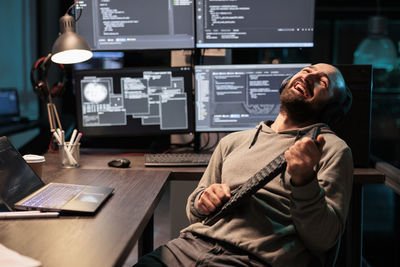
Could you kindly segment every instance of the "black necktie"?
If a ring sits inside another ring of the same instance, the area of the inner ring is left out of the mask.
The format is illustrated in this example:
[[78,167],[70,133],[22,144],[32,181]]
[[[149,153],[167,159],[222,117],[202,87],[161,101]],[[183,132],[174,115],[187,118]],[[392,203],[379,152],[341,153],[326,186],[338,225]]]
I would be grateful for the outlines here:
[[[246,198],[250,196],[255,193],[285,169],[286,165],[286,160],[283,152],[255,174],[251,177],[243,184],[236,189],[231,192],[231,198],[218,210],[209,216],[204,220],[204,224],[208,225],[212,225],[224,216],[239,204]],[[313,128],[309,131],[300,137],[310,137],[314,142],[320,132],[320,128],[318,126]]]

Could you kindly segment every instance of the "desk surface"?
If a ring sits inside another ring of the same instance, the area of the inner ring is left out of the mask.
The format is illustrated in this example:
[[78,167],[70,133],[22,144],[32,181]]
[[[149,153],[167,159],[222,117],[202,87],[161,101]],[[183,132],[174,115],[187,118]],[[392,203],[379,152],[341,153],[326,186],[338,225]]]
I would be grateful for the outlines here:
[[100,170],[46,168],[43,177],[44,182],[52,181],[95,185],[111,187],[115,189],[114,195],[102,206],[95,216],[61,216],[57,218],[5,220],[0,221],[0,243],[22,254],[40,260],[44,267],[61,266],[118,266],[122,265],[142,233],[162,195],[169,173],[165,171],[118,170],[114,169]]
[[[81,155],[81,168],[86,169],[115,169],[108,166],[107,164],[110,160],[118,158],[128,158],[131,162],[131,167],[127,170],[165,171],[170,172],[169,180],[199,180],[205,170],[205,167],[144,167],[144,156],[139,154],[88,154],[84,152]],[[354,168],[354,181],[356,184],[379,183],[384,183],[385,179],[385,175],[380,171],[374,168]],[[53,167],[57,167],[58,159],[58,153],[48,153],[46,156],[46,165],[49,165]]]

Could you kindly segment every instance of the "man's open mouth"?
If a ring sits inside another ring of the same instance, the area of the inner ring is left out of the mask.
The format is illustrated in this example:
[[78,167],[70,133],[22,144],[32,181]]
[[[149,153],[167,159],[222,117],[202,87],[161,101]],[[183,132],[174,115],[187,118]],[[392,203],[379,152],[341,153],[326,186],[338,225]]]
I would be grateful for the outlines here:
[[295,89],[306,98],[308,98],[312,97],[313,93],[314,92],[310,89],[312,88],[308,82],[307,81],[303,82],[302,80],[299,80],[294,83],[293,88]]

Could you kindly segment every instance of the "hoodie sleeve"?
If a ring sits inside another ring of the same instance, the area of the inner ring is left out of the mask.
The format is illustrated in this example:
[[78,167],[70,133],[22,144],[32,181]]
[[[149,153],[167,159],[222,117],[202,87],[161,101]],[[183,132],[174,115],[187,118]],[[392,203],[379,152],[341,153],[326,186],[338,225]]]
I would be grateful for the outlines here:
[[202,192],[212,184],[221,182],[222,160],[223,162],[222,155],[222,150],[221,146],[222,140],[218,145],[214,151],[209,163],[196,189],[192,192],[188,198],[187,202],[186,209],[187,216],[191,224],[203,220],[206,216],[202,214],[200,210],[197,205],[197,202]]
[[[291,214],[297,232],[304,243],[309,249],[316,252],[328,250],[336,244],[344,229],[351,196],[353,180],[353,163],[351,151],[346,145],[335,144],[336,149],[332,149],[323,153],[319,168],[316,174],[317,177],[309,183],[303,186],[292,186],[291,201]],[[337,149],[338,145],[342,149]]]

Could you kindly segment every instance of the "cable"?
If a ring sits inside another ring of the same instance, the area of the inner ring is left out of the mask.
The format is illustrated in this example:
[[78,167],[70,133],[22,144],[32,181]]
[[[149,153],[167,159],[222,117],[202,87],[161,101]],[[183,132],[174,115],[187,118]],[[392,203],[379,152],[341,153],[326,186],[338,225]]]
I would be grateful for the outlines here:
[[[75,1],[75,3],[70,6],[67,10],[65,14],[66,15],[68,14],[73,7],[77,5],[79,7],[80,7],[79,5],[79,1]],[[79,8],[80,11],[79,14],[78,18],[75,19],[75,22],[79,20],[82,14],[82,8]],[[75,10],[76,12],[76,7]]]
[[[200,147],[200,151],[202,151],[206,149],[209,143],[210,139],[210,134],[211,133],[207,132],[207,139],[206,143],[202,146]],[[200,142],[201,144],[201,139]]]
[[214,149],[218,144],[220,140],[221,139],[220,134],[219,132],[215,133],[218,134],[215,136],[217,136],[216,140],[213,145],[212,145],[209,147],[207,147],[210,139],[209,134],[208,132],[208,140],[206,145],[202,147],[204,148],[200,149],[203,151],[209,151]]

